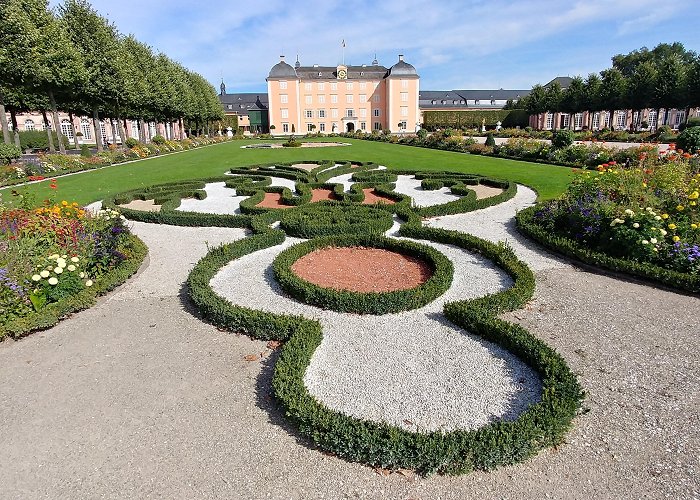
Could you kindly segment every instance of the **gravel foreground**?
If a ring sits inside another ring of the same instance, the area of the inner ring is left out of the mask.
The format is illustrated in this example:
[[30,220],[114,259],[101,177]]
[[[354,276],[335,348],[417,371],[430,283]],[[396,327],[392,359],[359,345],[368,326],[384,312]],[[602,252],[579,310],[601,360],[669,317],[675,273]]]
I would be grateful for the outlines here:
[[[148,244],[151,254],[141,273],[91,308],[46,331],[0,345],[0,462],[0,498],[294,498],[394,498],[398,499],[539,498],[700,498],[700,367],[698,299],[561,265],[537,272],[537,298],[527,308],[507,315],[558,350],[577,374],[586,392],[585,413],[577,418],[563,446],[543,451],[525,464],[457,477],[418,477],[396,473],[387,476],[322,453],[297,439],[268,395],[275,356],[262,342],[220,331],[198,319],[180,293],[188,272],[209,246],[243,237],[240,229],[171,227],[134,223],[134,232]],[[263,353],[262,361],[247,362],[243,356]]]

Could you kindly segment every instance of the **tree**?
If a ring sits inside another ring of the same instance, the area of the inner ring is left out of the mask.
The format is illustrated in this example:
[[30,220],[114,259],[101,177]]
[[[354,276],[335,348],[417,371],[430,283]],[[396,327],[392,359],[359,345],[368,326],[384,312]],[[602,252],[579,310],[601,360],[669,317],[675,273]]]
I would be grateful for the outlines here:
[[633,74],[627,79],[626,100],[629,107],[633,112],[633,117],[635,112],[640,113],[640,122],[641,120],[641,110],[652,106],[657,85],[658,73],[654,65],[651,61],[645,61],[637,66]]
[[609,68],[601,72],[601,89],[600,96],[602,109],[608,110],[610,119],[610,127],[614,129],[614,110],[625,109],[626,85],[626,81],[621,71],[616,68]]
[[589,74],[584,83],[585,89],[584,108],[589,111],[589,129],[593,129],[593,119],[594,113],[602,110],[600,92],[601,94],[601,79],[599,75],[595,73]]
[[537,84],[532,87],[531,92],[526,97],[521,100],[526,111],[529,115],[539,115],[547,111],[547,96],[545,87],[539,84]]
[[697,57],[687,69],[686,78],[686,87],[685,91],[686,99],[686,119],[690,116],[689,109],[692,108],[696,108],[700,107],[700,57]]
[[[656,83],[653,101],[657,109],[664,108],[666,113],[671,109],[684,109],[687,103],[686,92],[686,66],[681,58],[678,54],[672,53],[663,60],[658,70],[658,77]],[[667,119],[663,121],[666,123]]]
[[583,80],[580,76],[576,76],[572,80],[570,84],[562,93],[560,103],[560,110],[570,114],[569,125],[570,130],[573,126],[573,121],[572,116],[577,113],[585,109],[585,84]]
[[[560,85],[556,80],[546,88],[546,96],[545,100],[546,104],[546,110],[552,113],[559,112],[561,108],[561,104],[563,93]],[[555,130],[557,129],[557,124],[555,120],[554,123],[553,129]]]

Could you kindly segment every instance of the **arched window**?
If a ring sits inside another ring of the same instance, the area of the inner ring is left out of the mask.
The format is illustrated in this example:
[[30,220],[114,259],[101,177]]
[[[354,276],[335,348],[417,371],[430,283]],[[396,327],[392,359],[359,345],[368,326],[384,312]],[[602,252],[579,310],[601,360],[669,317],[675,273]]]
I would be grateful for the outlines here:
[[87,141],[91,141],[92,139],[92,127],[90,123],[87,119],[82,119],[81,122],[81,131],[83,135],[83,139]]
[[65,119],[60,122],[61,133],[70,140],[74,139],[73,129],[72,125],[70,121],[66,119]]
[[131,137],[137,139],[139,139],[139,135],[138,124],[136,121],[132,121],[131,124]]
[[35,130],[35,124],[33,120],[29,119],[27,119],[26,121],[25,119],[24,127],[25,131],[30,131]]

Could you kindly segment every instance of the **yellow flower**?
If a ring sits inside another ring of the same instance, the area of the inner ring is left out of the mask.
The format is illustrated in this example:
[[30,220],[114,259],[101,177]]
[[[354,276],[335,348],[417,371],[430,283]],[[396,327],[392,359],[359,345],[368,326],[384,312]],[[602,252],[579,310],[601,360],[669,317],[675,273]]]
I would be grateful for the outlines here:
[[61,203],[63,207],[68,206],[68,202],[64,200]]
[[673,223],[672,223],[668,225],[668,228],[672,230],[676,229],[678,227]]
[[687,197],[692,200],[697,199],[700,197],[700,193],[698,191],[694,191]]
[[685,207],[684,206],[679,204],[676,208],[677,211],[683,211]]
[[676,235],[677,236],[673,236],[673,238],[672,238],[674,242],[676,242],[680,241],[680,237]]
[[670,216],[669,215],[665,213],[660,216],[664,219],[666,219]]

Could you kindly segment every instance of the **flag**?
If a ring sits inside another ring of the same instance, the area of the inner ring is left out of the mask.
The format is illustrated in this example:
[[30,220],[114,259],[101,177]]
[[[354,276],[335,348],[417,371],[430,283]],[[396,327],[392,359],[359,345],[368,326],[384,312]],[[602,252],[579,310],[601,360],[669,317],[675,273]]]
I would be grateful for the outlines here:
[[344,39],[342,41],[342,48],[345,48],[346,46]]

